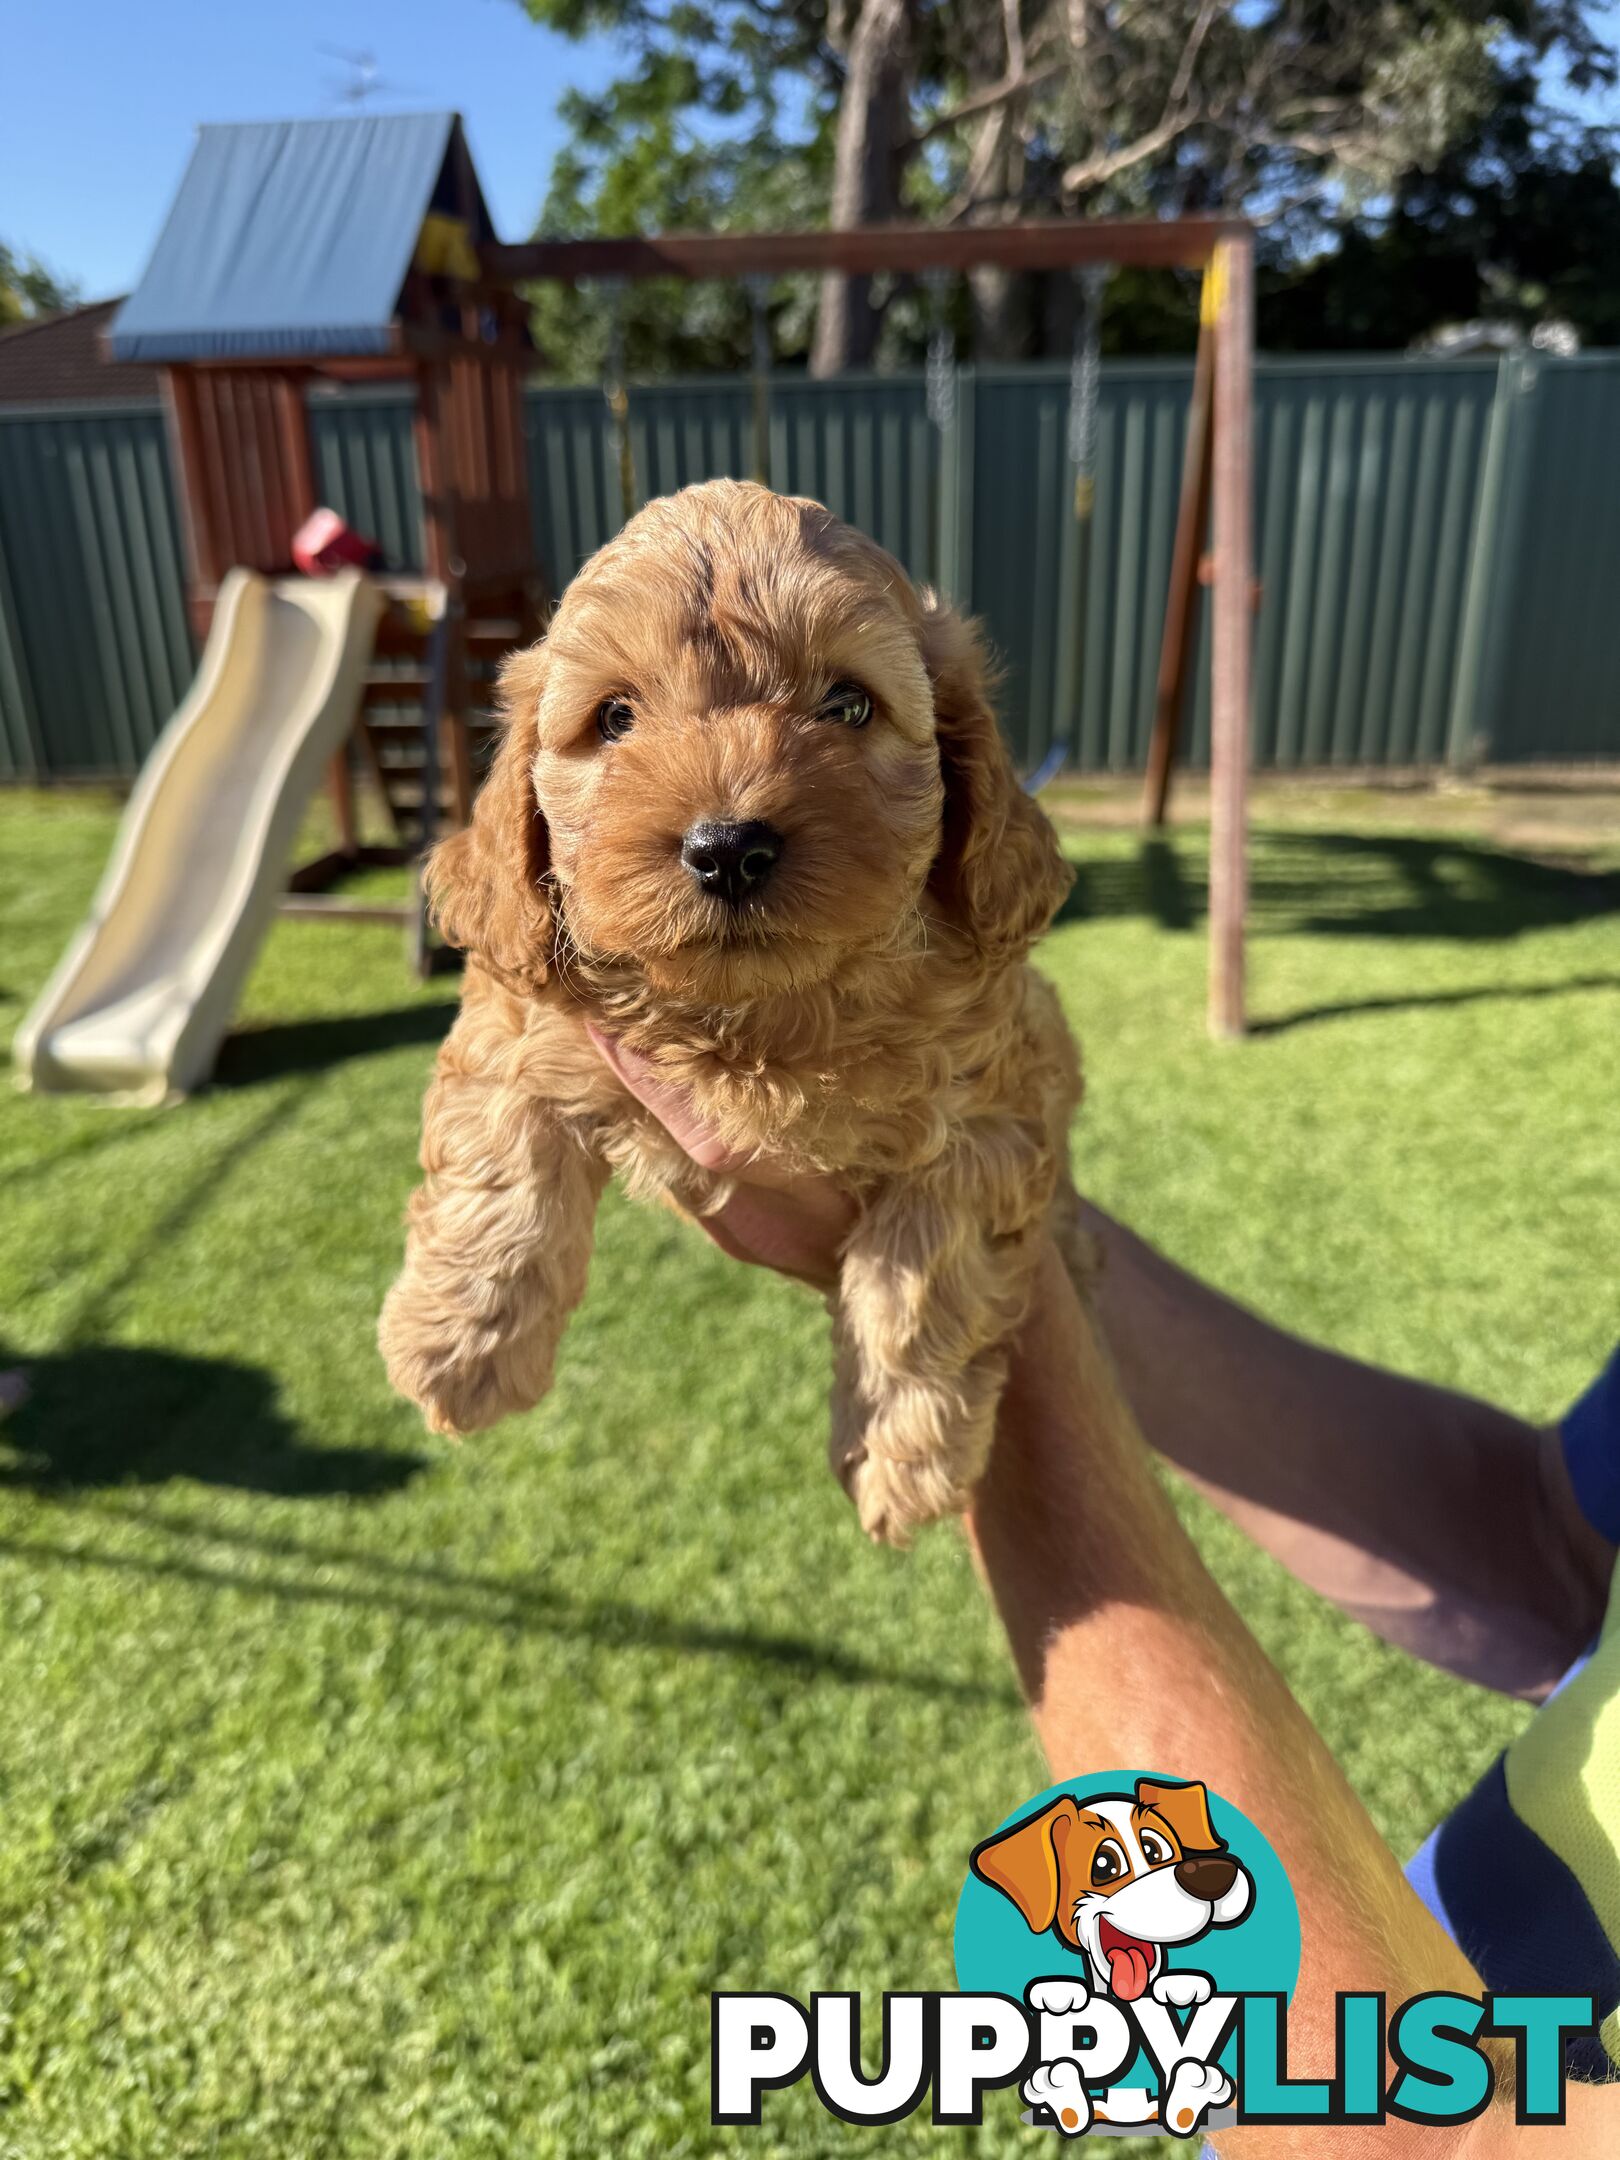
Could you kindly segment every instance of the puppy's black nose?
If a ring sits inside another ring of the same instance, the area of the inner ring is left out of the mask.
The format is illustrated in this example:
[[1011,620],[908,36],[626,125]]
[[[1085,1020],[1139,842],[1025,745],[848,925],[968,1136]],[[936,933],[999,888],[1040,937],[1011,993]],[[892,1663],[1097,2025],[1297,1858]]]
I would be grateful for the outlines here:
[[1174,1876],[1179,1886],[1196,1898],[1213,1903],[1225,1895],[1235,1882],[1238,1870],[1236,1862],[1224,1854],[1198,1853],[1187,1856],[1174,1865]]
[[685,835],[681,849],[681,861],[704,891],[734,906],[760,889],[769,877],[781,853],[783,840],[773,827],[757,819],[738,823],[704,822],[693,826]]

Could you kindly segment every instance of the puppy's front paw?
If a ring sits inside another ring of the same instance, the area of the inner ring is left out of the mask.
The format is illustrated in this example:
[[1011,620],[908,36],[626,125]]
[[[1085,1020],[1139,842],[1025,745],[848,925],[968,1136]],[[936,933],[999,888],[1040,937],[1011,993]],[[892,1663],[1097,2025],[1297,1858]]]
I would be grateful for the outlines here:
[[391,1289],[379,1320],[379,1344],[392,1386],[420,1407],[429,1431],[454,1438],[487,1428],[514,1411],[532,1406],[548,1391],[553,1373],[550,1351],[530,1340],[518,1356],[489,1326],[447,1306],[407,1273]]
[[975,1479],[964,1481],[952,1476],[940,1460],[903,1461],[876,1451],[868,1444],[844,1460],[843,1481],[857,1509],[862,1528],[875,1541],[905,1549],[917,1531],[941,1517],[962,1512],[969,1500]]
[[1150,1992],[1155,2001],[1166,2007],[1189,2008],[1201,2005],[1209,2000],[1213,1992],[1213,1984],[1210,1977],[1198,1971],[1164,1971],[1152,1984]]
[[988,1461],[1006,1360],[999,1349],[975,1357],[957,1371],[907,1373],[893,1355],[881,1368],[857,1355],[851,1332],[842,1323],[834,1329],[837,1358],[832,1399],[831,1461],[869,1537],[903,1548],[921,1527],[965,1509]]

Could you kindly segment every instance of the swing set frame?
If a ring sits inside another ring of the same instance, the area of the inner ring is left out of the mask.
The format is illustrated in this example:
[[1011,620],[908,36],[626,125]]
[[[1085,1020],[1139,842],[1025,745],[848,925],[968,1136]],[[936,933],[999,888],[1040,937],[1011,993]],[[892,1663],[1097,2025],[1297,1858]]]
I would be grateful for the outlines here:
[[941,230],[903,223],[828,231],[529,241],[481,249],[484,274],[506,286],[534,280],[761,279],[792,272],[920,275],[992,266],[1019,272],[1093,266],[1197,269],[1205,274],[1197,356],[1158,675],[1143,813],[1149,826],[1164,823],[1192,671],[1200,584],[1211,590],[1211,744],[1208,1014],[1210,1033],[1226,1040],[1244,1034],[1248,787],[1252,687],[1254,242],[1251,226],[1225,217],[1029,221]]

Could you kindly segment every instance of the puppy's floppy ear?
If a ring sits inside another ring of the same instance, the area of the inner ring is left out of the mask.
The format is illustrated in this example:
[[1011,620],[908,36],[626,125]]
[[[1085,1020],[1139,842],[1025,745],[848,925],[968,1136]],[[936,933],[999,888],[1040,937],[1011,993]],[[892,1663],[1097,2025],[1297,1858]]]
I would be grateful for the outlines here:
[[991,708],[992,678],[981,638],[974,625],[925,590],[920,644],[934,692],[937,737],[945,795],[942,844],[931,878],[932,889],[949,916],[965,928],[988,959],[1002,962],[1020,957],[1048,925],[1074,880],[1049,821],[1019,784]]
[[544,647],[536,646],[510,657],[502,669],[498,697],[505,719],[505,735],[474,804],[471,824],[434,849],[425,874],[432,912],[444,935],[513,991],[533,995],[546,982],[551,964],[555,922],[548,877],[549,839],[534,791],[532,771],[538,736],[537,710],[545,669]]
[[1215,1830],[1209,1809],[1207,1788],[1202,1782],[1170,1783],[1142,1778],[1136,1783],[1135,1794],[1138,1806],[1154,1810],[1168,1823],[1184,1853],[1204,1853],[1225,1851],[1225,1842]]
[[969,1857],[973,1874],[1012,1900],[1032,1932],[1045,1933],[1057,1918],[1061,1894],[1061,1862],[1069,1834],[1078,1824],[1078,1810],[1072,1797],[1064,1795],[1045,1809],[980,1844]]

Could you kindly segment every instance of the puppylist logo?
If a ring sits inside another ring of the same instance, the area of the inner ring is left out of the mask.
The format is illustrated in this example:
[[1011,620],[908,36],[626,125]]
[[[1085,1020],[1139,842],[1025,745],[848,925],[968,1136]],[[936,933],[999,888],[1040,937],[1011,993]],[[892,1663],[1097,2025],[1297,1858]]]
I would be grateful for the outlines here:
[[1065,2136],[1167,2132],[1183,2140],[1229,2124],[1370,2125],[1392,2119],[1452,2126],[1482,2113],[1494,2089],[1483,2041],[1506,2042],[1516,2061],[1516,2120],[1525,2124],[1563,2121],[1566,2040],[1597,2028],[1590,1996],[1428,1994],[1392,2007],[1381,1994],[1339,1994],[1336,2067],[1331,2078],[1289,2078],[1286,2017],[1301,1962],[1299,1912],[1281,1862],[1250,1820],[1200,1782],[1124,1772],[1051,1786],[973,1848],[955,1919],[956,1993],[885,1993],[877,2072],[864,2069],[858,1997],[848,1992],[813,1993],[808,2008],[783,1993],[721,1993],[712,1998],[712,2121],[759,2125],[764,2096],[809,2076],[822,2107],[850,2124],[892,2124],[930,2101],[936,2126],[977,2125],[987,2093],[1016,2086],[1027,2125]]

